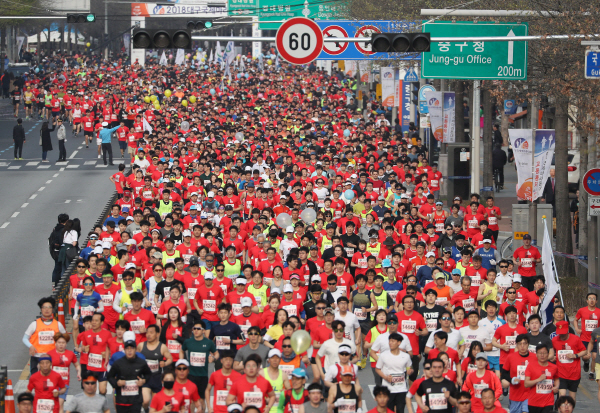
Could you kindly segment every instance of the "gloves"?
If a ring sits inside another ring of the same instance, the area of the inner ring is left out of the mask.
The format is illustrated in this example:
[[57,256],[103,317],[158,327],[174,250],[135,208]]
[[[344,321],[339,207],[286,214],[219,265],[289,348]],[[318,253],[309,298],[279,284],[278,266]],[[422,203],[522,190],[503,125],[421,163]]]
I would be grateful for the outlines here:
[[518,385],[520,381],[518,377],[513,377],[511,381],[511,384],[516,385]]
[[489,261],[491,265],[496,265],[496,263],[495,259],[493,259]]
[[340,407],[342,404],[342,399],[339,399],[335,401],[334,406],[336,407]]
[[356,409],[356,413],[362,413],[362,407],[361,409],[360,407]]

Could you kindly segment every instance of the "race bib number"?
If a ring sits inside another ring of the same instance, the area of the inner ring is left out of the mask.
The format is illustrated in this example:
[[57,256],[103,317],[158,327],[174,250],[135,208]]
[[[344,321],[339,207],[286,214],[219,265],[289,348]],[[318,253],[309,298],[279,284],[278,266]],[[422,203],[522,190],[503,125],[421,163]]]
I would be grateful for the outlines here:
[[229,391],[227,390],[219,390],[217,391],[216,400],[216,404],[220,406],[226,406],[226,401]]
[[181,344],[176,340],[168,340],[167,347],[168,347],[168,351],[172,354],[179,354],[179,352],[181,349]]
[[84,290],[79,288],[73,288],[72,293],[72,299],[76,300],[77,296],[82,293],[83,293]]
[[139,388],[136,380],[126,380],[126,384],[122,387],[121,391],[121,395],[124,396],[137,396],[139,393]]
[[475,308],[475,300],[471,298],[470,299],[462,300],[463,308],[464,308],[467,313]]
[[224,284],[220,284],[220,286],[223,292],[224,296],[228,295],[227,294],[227,286]]
[[477,219],[473,219],[468,221],[468,227],[472,229],[477,228],[478,226],[478,221]]
[[48,413],[53,412],[54,408],[55,401],[52,399],[38,399],[36,405],[36,411],[40,413]]
[[203,300],[203,310],[206,312],[215,312],[216,310],[216,300]]
[[497,225],[497,217],[491,216],[489,216],[488,219],[489,226],[493,226]]
[[287,378],[287,379],[291,379],[291,376],[294,369],[294,366],[292,365],[281,365],[281,363],[279,367],[283,374],[285,374]]
[[552,393],[553,389],[553,380],[549,379],[546,379],[536,384],[536,393],[539,394],[548,394]]
[[92,306],[88,306],[86,307],[82,307],[81,310],[81,317],[83,318],[87,316],[92,316],[95,312],[95,308]]
[[536,346],[534,345],[529,345],[528,348],[529,352],[535,354],[536,352]]
[[505,343],[506,344],[512,349],[514,349],[516,345],[516,336],[506,336]]
[[338,286],[338,288],[342,294],[343,296],[347,296],[347,286],[343,285],[344,286]]
[[399,290],[388,290],[387,293],[395,303],[396,299],[396,298],[398,294]]
[[395,374],[391,375],[392,379],[392,381],[390,384],[393,386],[405,386],[406,382],[405,378],[405,374]]
[[263,404],[263,400],[264,398],[262,392],[244,392],[244,403],[248,406],[254,406],[260,409],[262,408]]
[[432,332],[436,330],[437,328],[437,323],[438,325],[437,319],[427,319],[426,322],[426,326],[429,332]]
[[435,300],[435,303],[436,305],[445,306],[447,305],[448,301],[446,297],[440,297]]
[[54,332],[52,331],[40,331],[38,334],[38,340],[41,345],[50,345],[54,344]]
[[363,268],[367,268],[367,259],[365,258],[361,259],[358,259],[358,268],[365,269]]
[[101,295],[102,301],[102,302],[105,307],[108,306],[112,307],[113,303],[113,296],[110,294],[104,294],[106,295]]
[[429,407],[432,410],[446,410],[447,408],[447,399],[446,399],[444,394],[442,393],[432,393],[428,395]]
[[286,305],[288,306],[283,306],[282,308],[287,311],[289,317],[290,316],[297,316],[297,306],[293,305]]
[[195,352],[191,352],[190,355],[190,362],[191,366],[196,367],[204,367],[206,364],[206,353]]
[[532,258],[522,258],[521,261],[521,267],[527,268],[531,268],[532,266]]
[[517,366],[517,373],[519,380],[524,381],[525,379],[525,371],[527,366],[525,365],[520,365],[522,366]]
[[481,276],[479,275],[475,275],[471,277],[472,283],[472,287],[479,287],[481,284]]
[[[232,304],[232,312],[234,316],[238,316],[242,314],[242,308],[241,304]],[[293,315],[288,312],[288,314],[291,315]],[[296,307],[294,306],[293,306],[294,308]],[[295,315],[297,314],[292,314]]]
[[229,350],[230,348],[230,346],[227,342],[226,344],[224,340],[226,337],[224,336],[216,336],[216,346],[218,350]]
[[130,326],[131,324],[131,330],[136,334],[141,334],[141,328],[142,330],[145,326],[145,321],[141,320],[134,320],[136,321],[131,321]]
[[360,320],[364,320],[367,318],[365,312],[363,312],[362,308],[355,308],[354,311],[355,316]]
[[473,384],[474,389],[474,393],[475,397],[480,399],[482,391],[490,387],[485,383],[481,383],[479,384]]
[[338,404],[338,412],[351,413],[355,413],[356,411],[356,399],[339,399],[335,402]]
[[476,365],[470,364],[468,364],[467,370],[467,374],[469,374],[473,372],[477,371],[477,369]]
[[401,326],[401,332],[407,334],[414,334],[416,331],[416,321],[412,320],[403,320]]
[[66,367],[53,366],[52,369],[54,371],[60,374],[60,375],[63,380],[63,381],[68,382],[69,380],[69,369],[70,368]]
[[352,257],[354,254],[354,248],[345,247],[344,250],[345,250],[348,257]]
[[598,320],[585,320],[585,330],[589,332],[591,332],[598,327]]
[[438,223],[436,221],[435,228],[436,232],[443,232],[444,228],[444,222]]
[[88,367],[98,368],[102,368],[102,362],[103,358],[101,354],[90,353],[88,356]]
[[568,355],[573,354],[574,354],[572,350],[558,350],[558,361],[562,363],[568,364],[573,363],[574,360],[572,359],[567,358]]
[[146,359],[147,364],[150,369],[152,373],[157,373],[159,370],[159,361],[157,360],[152,360]]
[[[188,295],[188,299],[190,300],[194,300],[195,299],[196,291],[197,293],[197,288],[188,288],[187,291]],[[189,263],[189,260],[188,261]]]

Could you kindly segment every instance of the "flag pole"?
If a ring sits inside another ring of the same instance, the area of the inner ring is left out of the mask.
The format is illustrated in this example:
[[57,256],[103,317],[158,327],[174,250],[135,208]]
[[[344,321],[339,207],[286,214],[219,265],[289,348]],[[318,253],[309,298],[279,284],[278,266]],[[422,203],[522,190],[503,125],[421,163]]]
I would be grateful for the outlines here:
[[[559,278],[556,269],[557,267],[555,261],[554,256],[552,253],[551,257],[553,268],[553,274],[557,283],[558,287],[559,296],[560,296],[561,303],[564,307],[564,302],[562,294],[562,291]],[[551,247],[551,241],[548,232],[548,228],[546,222],[546,215],[542,215],[542,219],[544,227],[544,242],[549,242]]]

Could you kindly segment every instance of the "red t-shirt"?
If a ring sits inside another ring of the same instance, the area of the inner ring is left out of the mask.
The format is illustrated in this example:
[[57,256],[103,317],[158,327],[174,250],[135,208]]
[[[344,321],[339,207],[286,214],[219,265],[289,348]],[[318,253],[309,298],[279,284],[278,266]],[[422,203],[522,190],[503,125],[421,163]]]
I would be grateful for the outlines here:
[[411,345],[413,349],[419,349],[419,336],[416,335],[416,330],[426,329],[426,324],[422,315],[414,310],[410,316],[405,315],[405,310],[404,310],[397,313],[398,323],[398,331],[404,334],[409,338]]
[[476,301],[477,295],[477,290],[473,291],[472,288],[469,294],[465,294],[462,290],[453,295],[450,301],[452,307],[460,306],[465,309],[465,313],[476,308],[477,300]]
[[[35,390],[35,395],[33,403],[33,413],[37,413],[39,411],[40,413],[49,411],[50,407],[48,405],[52,400],[53,404],[53,413],[58,413],[60,408],[58,397],[53,397],[53,390],[59,390],[65,387],[65,384],[60,374],[54,371],[51,371],[48,376],[43,376],[39,371],[31,375],[27,388],[30,391]],[[39,406],[43,409],[38,410],[38,401],[41,400],[45,400],[48,402],[39,402],[44,404],[44,406]]]
[[162,410],[167,402],[171,403],[171,412],[179,412],[181,408],[184,404],[184,400],[181,393],[175,392],[171,397],[165,394],[164,389],[154,395],[151,402],[150,407],[158,411]]
[[233,370],[231,372],[228,376],[224,375],[221,368],[209,376],[209,383],[214,388],[213,407],[214,413],[227,413],[227,409],[226,400],[233,383],[242,377],[240,373]]
[[175,381],[173,390],[183,398],[185,407],[185,412],[190,413],[190,405],[192,401],[195,402],[200,399],[197,386],[192,381],[188,379],[183,385],[176,380]]
[[[472,412],[483,412],[483,406],[481,402],[481,393],[486,387],[494,390],[496,398],[502,395],[502,387],[500,381],[494,372],[490,370],[486,370],[485,373],[481,378],[477,376],[477,372],[474,372],[466,376],[465,382],[463,385],[463,390],[468,391],[472,396],[471,400],[472,404]],[[498,406],[501,404],[497,401],[494,403]],[[511,399],[512,401],[512,394]]]
[[558,370],[557,366],[551,363],[547,363],[547,366],[541,366],[536,359],[533,362],[529,363],[525,371],[525,377],[529,377],[531,381],[537,379],[544,374],[546,375],[546,380],[538,383],[530,390],[528,401],[529,406],[541,407],[552,406],[554,403],[554,395],[553,391],[554,381],[557,378]]
[[[445,352],[446,352],[449,358],[449,364],[448,368],[451,370],[456,370],[456,365],[460,365],[460,359],[457,351],[449,347],[448,348]],[[428,359],[433,359],[437,358],[440,352],[437,348],[433,348],[435,349],[430,350],[428,354]]]
[[500,365],[502,366],[509,354],[515,352],[516,342],[516,336],[520,334],[527,334],[527,330],[522,326],[517,324],[516,328],[511,328],[508,323],[499,327],[495,332],[493,337],[501,344],[509,343],[510,349],[509,353],[501,349],[500,352]]
[[521,260],[518,269],[518,273],[524,277],[532,277],[536,275],[536,266],[535,259],[542,259],[539,251],[535,246],[530,246],[530,248],[526,249],[522,246],[517,248],[513,254],[513,256],[516,260],[518,258]]
[[112,337],[111,333],[106,330],[102,330],[96,333],[91,330],[89,330],[84,333],[83,341],[83,345],[90,346],[89,350],[87,368],[88,371],[106,372],[105,364],[107,360],[104,357],[104,353],[108,345],[108,342]]
[[577,311],[576,316],[576,320],[582,320],[581,323],[582,332],[580,337],[583,342],[589,342],[591,339],[591,332],[599,326],[600,313],[600,309],[596,308],[591,312],[588,307],[583,307]]
[[257,376],[254,383],[249,383],[245,375],[235,381],[229,391],[229,394],[235,396],[238,403],[255,406],[263,413],[267,404],[266,399],[269,393],[273,392],[273,388],[270,382],[261,376]]
[[195,294],[195,300],[199,308],[204,311],[202,315],[202,318],[208,321],[219,321],[217,313],[217,308],[220,303],[222,303],[224,296],[223,290],[220,286],[214,285],[209,288],[204,285],[199,287]]
[[570,360],[565,357],[568,354],[577,354],[586,349],[579,337],[573,334],[569,334],[567,341],[562,341],[558,335],[552,339],[553,347],[556,353],[558,372],[558,377],[563,379],[572,380],[579,380],[581,377],[581,358]]
[[73,363],[74,364],[78,362],[77,357],[72,351],[66,349],[64,353],[59,353],[54,349],[50,351],[49,350],[48,354],[52,359],[52,370],[60,374],[61,377],[66,385],[69,385],[70,378],[69,371],[70,364]]
[[138,332],[141,326],[143,321],[143,328],[148,328],[151,324],[156,324],[156,319],[154,314],[149,310],[142,308],[139,314],[135,315],[130,311],[125,314],[123,318],[129,322],[131,326],[131,330],[136,334],[136,342],[138,343],[146,341],[146,334]]
[[[520,381],[518,385],[510,384],[510,400],[517,401],[524,401],[528,399],[531,393],[531,388],[525,388],[524,384],[525,376],[525,370],[528,365],[534,362],[537,363],[537,358],[535,354],[528,352],[527,356],[523,357],[520,353],[514,352],[507,357],[503,366],[504,369],[510,372],[510,377],[519,377]],[[538,375],[534,378],[540,377]]]

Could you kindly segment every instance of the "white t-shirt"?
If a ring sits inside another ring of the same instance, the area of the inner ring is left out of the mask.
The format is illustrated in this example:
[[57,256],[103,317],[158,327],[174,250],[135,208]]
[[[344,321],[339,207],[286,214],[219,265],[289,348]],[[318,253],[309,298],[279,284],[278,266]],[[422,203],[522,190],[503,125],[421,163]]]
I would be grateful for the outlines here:
[[488,329],[484,327],[479,327],[475,330],[473,330],[468,326],[459,330],[465,342],[467,351],[470,347],[471,342],[478,341],[484,345],[491,343],[492,339],[492,335]]
[[447,280],[446,282],[446,286],[448,286],[453,290],[453,294],[455,294],[462,290],[461,283],[459,282],[454,282],[451,280]]
[[[459,330],[450,329],[452,330],[448,335],[448,339],[446,345],[454,350],[458,351],[458,348],[464,340]],[[426,347],[433,349],[434,347],[434,334],[439,331],[444,331],[441,329],[437,329],[429,335],[428,339],[426,343]]]
[[329,191],[327,187],[323,186],[322,188],[315,187],[312,191],[316,194],[319,201],[318,205],[319,207],[323,207],[325,198],[329,195]]
[[296,242],[292,240],[286,239],[285,239],[280,242],[280,249],[283,255],[283,260],[285,261],[286,260],[289,253],[293,248],[298,248],[298,246]]
[[[386,352],[384,351],[389,351],[389,338],[390,332],[386,332],[379,335],[373,343],[371,349],[376,352],[381,353]],[[404,333],[399,333],[403,338],[402,343],[401,341],[400,349],[408,353],[408,352],[412,351],[412,347],[410,343],[410,339]]]
[[500,273],[499,273],[495,280],[495,283],[500,287],[498,291],[497,302],[497,303],[501,305],[504,292],[507,288],[511,287],[512,285],[513,280],[512,279],[508,274],[504,276]]
[[406,353],[401,351],[396,355],[392,354],[389,350],[382,353],[381,354],[375,366],[382,371],[385,375],[391,375],[393,380],[392,384],[386,380],[381,381],[392,393],[399,393],[408,391],[406,383],[407,383],[407,377],[406,372],[408,368],[412,366],[411,357]]
[[336,310],[335,315],[335,320],[339,320],[344,321],[345,325],[345,338],[350,340],[355,344],[355,332],[360,326],[356,315],[348,311],[347,311],[345,316],[343,317],[340,315],[339,310]]
[[324,366],[325,372],[331,366],[339,362],[339,355],[338,350],[340,345],[345,344],[349,345],[352,350],[352,354],[356,354],[356,348],[355,343],[347,339],[343,339],[343,343],[339,343],[333,338],[328,340],[323,343],[318,351],[318,355],[322,358],[325,357],[324,362]]
[[72,245],[73,242],[77,242],[78,240],[78,238],[77,231],[73,230],[70,231],[65,233],[63,237],[63,244],[70,245]]
[[[497,317],[494,321],[490,321],[487,317],[481,320],[480,320],[478,326],[486,328],[490,331],[491,336],[493,337],[495,332],[497,328],[505,324],[505,321]],[[485,352],[488,357],[500,357],[500,348],[493,347],[492,351],[487,351]]]

